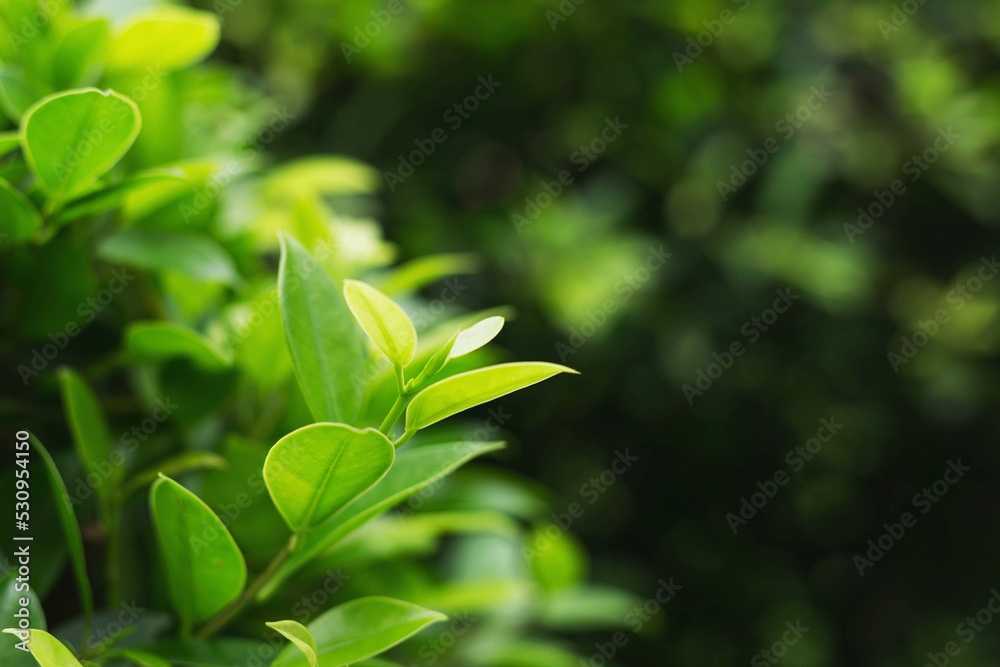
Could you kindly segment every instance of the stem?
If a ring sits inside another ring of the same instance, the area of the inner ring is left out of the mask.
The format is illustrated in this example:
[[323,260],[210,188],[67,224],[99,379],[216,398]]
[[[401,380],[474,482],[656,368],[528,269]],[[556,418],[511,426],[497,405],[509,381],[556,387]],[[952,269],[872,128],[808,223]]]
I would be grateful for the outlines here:
[[392,443],[395,448],[398,448],[410,439],[416,433],[415,429],[414,431],[406,431],[397,439]]
[[400,394],[393,405],[379,429],[383,434],[388,435],[398,420],[409,401],[409,397],[405,394]]
[[240,612],[253,598],[259,589],[267,583],[291,553],[295,539],[294,535],[267,567],[250,586],[244,592],[240,598],[209,621],[194,635],[198,638],[206,640],[222,628]]

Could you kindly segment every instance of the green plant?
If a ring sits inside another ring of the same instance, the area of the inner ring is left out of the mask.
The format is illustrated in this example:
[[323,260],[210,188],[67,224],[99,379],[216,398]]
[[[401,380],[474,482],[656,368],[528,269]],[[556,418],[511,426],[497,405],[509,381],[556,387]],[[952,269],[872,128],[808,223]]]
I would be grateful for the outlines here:
[[[0,663],[20,667],[26,646],[43,667],[89,664],[194,665],[388,665],[368,660],[445,617],[474,611],[481,616],[467,650],[433,654],[434,663],[556,665],[574,660],[560,644],[538,638],[535,626],[551,629],[620,624],[630,595],[584,586],[583,552],[562,530],[539,555],[521,561],[520,553],[551,525],[522,526],[545,516],[545,499],[529,485],[485,470],[453,487],[442,483],[467,463],[504,447],[491,438],[458,434],[442,420],[571,369],[551,363],[508,363],[489,345],[504,326],[506,310],[467,314],[421,298],[420,290],[475,267],[467,255],[435,255],[392,268],[394,252],[374,222],[342,199],[370,197],[379,178],[370,168],[343,157],[316,156],[265,169],[263,132],[277,127],[261,96],[225,66],[197,65],[218,43],[219,23],[210,13],[165,6],[123,16],[78,15],[57,2],[32,23],[42,4],[15,0],[0,17],[7,33],[0,41],[0,105],[13,128],[0,132],[0,271],[19,316],[4,321],[5,349],[14,350],[24,390],[17,418],[42,425],[21,441],[31,453],[32,527],[47,526],[34,543],[29,631],[15,642],[0,642]],[[67,559],[78,592],[58,614],[79,616],[61,627],[47,628],[40,600],[51,600]],[[439,580],[426,562],[447,534],[455,537],[455,581]],[[0,574],[0,618],[11,619],[23,599],[13,574]],[[336,606],[322,573],[343,565],[356,573]],[[60,400],[73,449],[44,447],[62,438],[61,429],[46,425],[54,400]],[[146,610],[117,631],[106,631],[137,598],[172,615]],[[274,657],[259,640],[266,627],[290,642]],[[420,335],[407,313],[440,309]],[[217,129],[235,124],[246,131],[232,140]],[[5,498],[21,474],[0,477]]]

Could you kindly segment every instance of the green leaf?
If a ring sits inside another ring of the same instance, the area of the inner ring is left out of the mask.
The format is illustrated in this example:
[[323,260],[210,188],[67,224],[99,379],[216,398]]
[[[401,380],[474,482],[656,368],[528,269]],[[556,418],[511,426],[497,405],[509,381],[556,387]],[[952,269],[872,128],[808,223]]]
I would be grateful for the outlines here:
[[317,667],[317,651],[315,639],[306,627],[295,621],[289,620],[269,622],[265,624],[283,635],[305,654],[310,666]]
[[228,463],[226,459],[212,452],[200,451],[189,451],[180,453],[142,471],[137,473],[129,479],[122,492],[122,497],[126,498],[132,493],[146,485],[155,482],[159,475],[170,476],[194,470],[209,469],[223,469],[227,467]]
[[106,482],[97,486],[98,495],[106,502],[119,486],[123,472],[121,465],[111,465],[110,473],[107,469],[111,461],[111,435],[97,398],[92,389],[78,373],[67,367],[61,367],[58,374],[63,401],[76,448],[88,474]]
[[560,373],[577,373],[577,371],[561,365],[544,362],[519,362],[492,366],[452,376],[430,386],[416,395],[407,408],[406,421],[406,432],[412,432],[426,427],[459,412],[539,382]]
[[218,18],[213,13],[176,6],[162,5],[140,14],[131,19],[114,38],[111,45],[108,67],[116,71],[138,69],[149,67],[172,71],[190,66],[204,59],[216,48],[219,40],[220,27]]
[[99,76],[103,68],[108,49],[110,38],[108,23],[103,19],[95,19],[80,24],[68,32],[55,50],[52,63],[53,83],[56,89],[63,90],[83,85],[91,85]]
[[125,181],[106,187],[73,200],[67,204],[55,215],[51,219],[52,224],[58,227],[84,216],[109,210],[121,204],[125,198],[131,194],[162,183],[172,181],[184,182],[188,180],[186,175],[181,169],[153,169],[140,173]]
[[232,365],[234,356],[231,350],[225,349],[197,331],[180,324],[162,321],[136,322],[129,325],[125,333],[124,347],[127,353],[135,359],[141,361],[158,362],[179,357],[188,359],[201,369],[210,372],[224,371]]
[[417,338],[415,327],[401,307],[379,291],[363,282],[352,280],[344,280],[344,294],[347,304],[364,331],[388,359],[396,366],[405,367],[412,361],[416,350]]
[[3,63],[0,67],[0,107],[8,118],[15,123],[21,119],[25,111],[46,94],[38,89],[28,79],[23,69],[17,66]]
[[0,234],[6,235],[3,242],[20,243],[30,239],[42,228],[42,220],[40,215],[33,205],[28,199],[5,180],[0,179],[0,211],[4,211],[0,219]]
[[204,235],[129,228],[122,230],[108,237],[98,246],[97,255],[105,261],[155,271],[174,271],[199,282],[212,283],[239,284],[241,280],[231,257],[215,240]]
[[272,499],[291,529],[297,533],[302,533],[323,522],[378,482],[391,467],[395,451],[389,440],[375,429],[360,430],[343,424],[320,423],[301,428],[281,438],[270,451],[264,465],[264,476]]
[[179,615],[187,625],[207,619],[224,608],[238,597],[243,590],[247,576],[245,561],[237,545],[224,525],[211,509],[195,495],[170,478],[162,477],[150,488],[150,506],[167,576],[171,597]]
[[28,634],[28,648],[41,667],[83,667],[68,648],[52,635],[42,630],[34,629],[25,630],[3,629],[4,633],[14,634],[21,641],[24,632]]
[[503,448],[503,442],[457,442],[444,444],[432,445],[404,451],[398,454],[393,465],[383,479],[366,493],[353,501],[334,517],[301,540],[301,546],[289,557],[269,583],[260,591],[260,597],[265,597],[274,591],[280,583],[310,560],[376,516],[387,511],[428,486],[437,482],[472,459],[487,453]]
[[60,202],[84,190],[116,164],[132,145],[139,133],[141,124],[138,108],[131,100],[111,90],[103,91],[90,88],[55,94],[42,99],[26,111],[22,120],[21,141],[28,163],[54,201]]
[[279,301],[286,339],[298,380],[313,416],[317,421],[352,423],[359,412],[363,398],[364,356],[361,335],[341,292],[315,259],[294,239],[281,234],[281,260],[279,268]]
[[[8,575],[0,579],[0,627],[17,624],[18,619],[13,615],[23,607],[20,603],[22,598],[27,598],[31,626],[37,629],[44,629],[46,625],[43,607],[34,589],[16,590],[24,584],[17,581],[18,573],[13,568]],[[5,667],[33,667],[37,664],[28,654],[16,648],[15,643],[5,638],[0,641],[0,663]]]
[[87,573],[82,534],[65,484],[52,458],[45,447],[35,436],[30,435],[30,444],[42,461],[54,496],[56,496],[56,505],[60,523],[65,539],[65,548],[69,554],[83,612],[89,629],[93,623],[94,607],[91,587]]
[[461,357],[484,346],[496,337],[504,325],[505,321],[501,315],[487,318],[464,330],[459,333],[455,342],[448,354],[449,359]]
[[535,528],[528,537],[527,545],[543,545],[533,549],[530,564],[535,578],[543,589],[551,591],[581,583],[587,572],[587,558],[585,550],[572,534],[551,523],[543,523]]
[[[316,648],[322,665],[335,666],[345,665],[377,655],[410,637],[429,625],[448,619],[445,615],[403,601],[382,597],[368,597],[354,600],[336,607],[319,616],[307,627],[316,639]],[[295,648],[289,646],[277,656],[271,667],[305,667],[308,663]]]

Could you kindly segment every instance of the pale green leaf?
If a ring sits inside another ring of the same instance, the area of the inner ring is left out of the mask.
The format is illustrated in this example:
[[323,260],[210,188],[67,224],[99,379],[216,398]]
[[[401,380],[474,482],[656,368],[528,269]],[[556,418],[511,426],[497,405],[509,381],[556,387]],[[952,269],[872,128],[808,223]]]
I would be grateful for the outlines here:
[[150,68],[172,71],[190,66],[202,60],[215,50],[219,40],[220,26],[218,18],[213,13],[172,5],[161,5],[135,15],[112,40],[109,57],[108,68],[118,71]]
[[132,145],[139,133],[141,124],[138,108],[131,100],[111,90],[103,91],[90,88],[59,93],[44,98],[26,111],[22,120],[21,139],[27,161],[42,185],[56,202],[60,202],[84,190],[116,164]]
[[363,399],[364,357],[361,332],[358,328],[341,292],[319,264],[295,239],[281,235],[282,250],[279,271],[279,299],[285,334],[296,375],[312,414],[317,421],[351,423],[357,416]]
[[7,628],[3,632],[15,635],[21,641],[25,632],[28,636],[28,648],[41,667],[82,667],[80,663],[68,648],[52,635],[42,630],[35,629],[21,630]]
[[455,342],[449,351],[448,355],[449,359],[458,358],[486,345],[498,335],[504,324],[505,320],[501,315],[487,318],[464,330],[459,333]]
[[395,451],[389,440],[381,433],[373,429],[360,430],[343,424],[320,423],[301,428],[282,438],[270,451],[264,466],[264,477],[273,501],[294,533],[305,532],[329,518],[380,480],[391,467]]
[[306,627],[295,621],[291,620],[283,620],[285,621],[268,622],[265,624],[280,633],[296,646],[306,657],[311,667],[317,667],[317,651],[315,639]]
[[[316,641],[316,647],[321,665],[332,667],[353,663],[379,654],[412,636],[427,626],[448,619],[445,615],[402,601],[384,597],[368,597],[354,600],[336,607],[320,615],[308,627]],[[306,667],[309,663],[294,647],[289,646],[277,656],[271,667]]]
[[539,382],[560,373],[577,373],[577,371],[561,365],[544,362],[518,362],[492,366],[452,376],[430,386],[416,395],[407,408],[406,427],[407,432],[419,430],[457,413]]
[[167,477],[161,477],[150,488],[150,506],[164,564],[171,598],[180,617],[188,625],[211,617],[235,600],[243,590],[247,575],[245,562],[241,552],[223,523],[207,505],[191,492]]
[[416,350],[417,334],[413,324],[401,307],[376,289],[360,281],[346,280],[344,284],[344,293],[347,304],[364,331],[388,359],[396,366],[405,367],[412,361]]

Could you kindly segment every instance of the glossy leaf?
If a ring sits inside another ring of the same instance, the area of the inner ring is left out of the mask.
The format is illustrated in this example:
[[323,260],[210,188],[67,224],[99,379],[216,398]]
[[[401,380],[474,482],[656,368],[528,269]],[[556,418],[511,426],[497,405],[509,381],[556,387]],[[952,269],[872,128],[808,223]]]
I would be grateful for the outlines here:
[[180,617],[188,624],[206,619],[223,609],[241,594],[247,577],[244,558],[227,529],[211,509],[195,495],[168,477],[162,477],[150,488],[150,506],[167,576],[171,598]]
[[17,636],[20,643],[21,637],[16,633],[23,632],[28,632],[28,648],[41,667],[82,667],[80,663],[69,649],[51,634],[42,630],[34,629],[25,630],[6,629],[2,631]]
[[66,486],[52,458],[45,447],[35,436],[30,435],[30,445],[41,460],[56,502],[60,525],[65,539],[65,548],[69,555],[84,616],[88,625],[92,625],[94,610],[93,596],[87,572],[82,535]]
[[239,284],[241,280],[231,257],[216,241],[204,235],[166,232],[143,229],[123,229],[105,239],[98,247],[97,253],[100,258],[108,262],[155,271],[169,270],[177,272],[199,282],[213,283]]
[[218,18],[212,13],[171,5],[162,5],[141,13],[132,18],[114,38],[111,45],[108,67],[115,70],[143,69],[148,67],[170,71],[183,68],[199,62],[212,52],[218,44],[220,27]]
[[[445,620],[445,615],[403,601],[382,597],[369,597],[353,600],[321,614],[307,627],[316,640],[316,649],[322,665],[331,667],[345,665],[377,655],[405,640],[429,625]],[[306,667],[308,662],[295,647],[289,646],[279,654],[271,667]]]
[[316,421],[352,423],[359,412],[363,396],[364,358],[361,333],[340,291],[314,258],[294,239],[281,235],[282,252],[279,273],[279,299],[285,334],[295,371],[304,395]]
[[398,454],[392,467],[382,480],[366,493],[353,501],[327,523],[323,524],[302,540],[302,545],[288,558],[268,585],[262,588],[260,596],[264,597],[272,593],[280,582],[313,558],[376,516],[387,511],[428,486],[440,482],[443,478],[469,461],[484,454],[504,448],[503,442],[457,442],[444,444],[431,445],[403,451]]
[[132,145],[138,135],[141,124],[139,112],[134,102],[112,90],[102,91],[91,88],[60,93],[44,98],[26,111],[22,120],[22,145],[28,162],[41,184],[56,201],[62,201],[84,190],[116,164]]
[[188,359],[201,369],[210,372],[223,371],[233,364],[233,353],[195,330],[177,323],[155,321],[153,322],[137,322],[130,325],[126,331],[124,345],[126,352],[135,360],[158,362],[179,357]]
[[315,639],[306,627],[295,621],[289,620],[269,622],[266,625],[277,631],[285,637],[305,655],[308,662],[311,667],[317,667],[317,651]]
[[372,341],[394,365],[404,367],[412,361],[416,350],[417,336],[415,328],[412,322],[400,306],[376,289],[360,281],[346,280],[344,286],[344,293],[347,304],[364,331]]
[[[98,495],[106,500],[118,488],[123,472],[121,466],[111,464],[111,435],[97,398],[92,389],[78,373],[67,367],[61,367],[58,373],[63,402],[77,451],[88,473],[105,482],[97,486]],[[111,471],[107,469],[111,465]]]
[[504,318],[500,316],[495,316],[487,318],[464,330],[459,333],[455,342],[448,354],[449,359],[457,358],[465,355],[486,345],[498,335],[505,322]]
[[300,428],[281,439],[271,450],[264,465],[264,475],[271,497],[293,532],[305,532],[329,518],[380,480],[391,467],[395,451],[389,440],[375,429],[359,430],[343,424],[319,423]]
[[577,371],[561,365],[544,362],[519,362],[492,366],[452,376],[430,386],[418,393],[407,408],[405,429],[409,432],[424,428],[454,414],[539,382],[560,373],[577,373]]
[[34,206],[24,195],[9,184],[6,180],[0,179],[0,209],[3,213],[0,217],[0,234],[4,235],[3,242],[19,243],[26,241],[35,236],[42,226],[42,218]]

